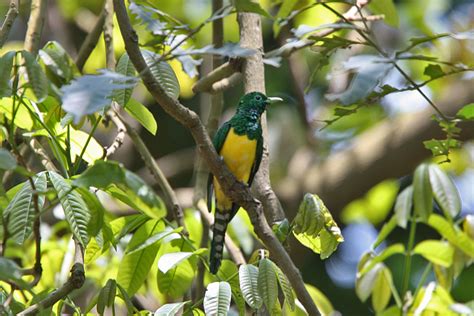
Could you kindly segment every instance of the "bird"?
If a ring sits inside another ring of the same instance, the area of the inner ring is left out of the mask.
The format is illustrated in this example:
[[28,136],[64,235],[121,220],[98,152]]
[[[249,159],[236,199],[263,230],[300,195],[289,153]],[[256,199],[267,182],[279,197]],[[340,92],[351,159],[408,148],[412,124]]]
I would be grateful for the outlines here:
[[[232,118],[221,126],[216,133],[213,139],[213,144],[218,154],[236,178],[250,187],[261,163],[263,151],[263,137],[262,132],[261,117],[269,104],[283,100],[277,97],[268,97],[264,94],[259,92],[251,92],[242,96],[238,104],[236,112]],[[221,264],[225,234],[227,226],[237,212],[240,206],[235,203],[225,195],[220,185],[213,175],[210,172],[208,183],[208,194],[207,198],[208,208],[211,212],[213,201],[215,206],[213,237],[211,244],[210,259],[210,273],[216,274]]]

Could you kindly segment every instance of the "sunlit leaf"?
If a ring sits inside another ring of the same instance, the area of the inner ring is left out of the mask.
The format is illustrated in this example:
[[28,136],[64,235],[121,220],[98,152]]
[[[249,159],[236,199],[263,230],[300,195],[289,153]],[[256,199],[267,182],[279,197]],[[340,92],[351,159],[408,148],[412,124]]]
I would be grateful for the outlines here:
[[337,249],[337,245],[344,240],[340,230],[322,201],[317,195],[307,193],[304,197],[297,214],[293,222],[293,234],[301,243],[315,252],[320,254],[322,259],[326,259]]
[[157,123],[153,115],[143,104],[139,102],[134,99],[129,99],[125,107],[125,109],[129,115],[130,115],[135,119],[152,134],[156,136],[157,127]]
[[[132,254],[125,255],[119,265],[117,276],[117,281],[127,292],[130,296],[134,295],[143,284],[152,266],[160,246],[159,244],[154,244],[139,251]],[[143,225],[141,225],[134,234],[127,248],[133,248],[142,243],[150,237],[159,232],[164,230],[165,225],[159,220],[150,220]]]
[[296,299],[290,282],[287,277],[283,272],[276,264],[272,262],[274,269],[276,273],[278,282],[282,291],[284,295],[285,301],[289,306],[290,310],[294,311],[295,309],[295,299]]
[[79,193],[74,190],[73,188],[62,176],[55,172],[50,171],[48,174],[53,186],[57,192],[58,196],[66,217],[66,219],[70,226],[74,237],[85,247],[89,240],[88,227],[91,217],[89,210],[86,204]]
[[161,272],[165,273],[183,261],[194,255],[194,253],[192,252],[176,252],[174,253],[167,253],[161,256],[158,262],[158,267]]
[[259,271],[257,267],[251,264],[244,264],[239,267],[239,272],[240,288],[246,302],[252,309],[257,310],[261,307],[263,303],[262,299],[259,294],[258,287],[258,279]]
[[[126,253],[129,254],[139,251],[145,248],[155,244],[160,241],[166,237],[176,233],[182,231],[183,227],[180,227],[173,230],[169,229],[168,231],[165,227],[165,230],[154,235],[149,237],[149,238],[140,244],[135,247],[131,248],[128,249]],[[178,265],[179,262],[174,263]],[[172,268],[171,266],[168,270]],[[186,259],[185,257],[183,260]]]
[[429,164],[429,177],[434,197],[438,204],[444,212],[446,216],[453,218],[457,216],[461,210],[461,200],[457,189],[453,182],[448,175],[435,164]]
[[76,185],[87,188],[92,187],[103,189],[122,201],[143,212],[153,218],[162,218],[166,213],[163,202],[145,182],[139,177],[133,173],[125,169],[119,163],[108,161],[97,161],[72,182]]
[[401,192],[397,198],[394,208],[395,213],[395,217],[399,226],[403,228],[406,228],[408,220],[409,220],[411,212],[413,201],[413,187],[414,186],[410,185]]
[[181,303],[177,303],[165,304],[155,311],[154,316],[171,316],[178,315],[179,313],[187,302],[179,302]]
[[428,225],[434,228],[441,236],[447,240],[452,244],[461,250],[467,255],[474,258],[474,240],[470,238],[467,234],[461,231],[455,226],[454,227],[451,223],[441,216],[437,214],[431,214],[428,221]]
[[412,253],[418,254],[422,256],[435,264],[447,267],[451,266],[453,260],[454,250],[452,246],[448,243],[442,241],[434,240],[425,240],[416,245]]
[[396,254],[402,254],[405,252],[405,248],[403,244],[399,243],[398,243],[388,247],[382,251],[377,255],[371,258],[370,259],[367,263],[363,265],[363,269],[359,272],[361,276],[362,275],[366,273],[370,270],[377,264]]
[[377,279],[380,272],[384,269],[384,265],[381,263],[379,263],[366,273],[360,277],[357,277],[355,290],[357,295],[362,302],[366,301],[372,293]]
[[457,112],[457,116],[465,120],[474,120],[474,103],[471,103],[464,106]]
[[213,282],[208,285],[205,295],[203,304],[206,315],[211,316],[226,316],[229,310],[231,301],[231,288],[228,282]]
[[334,311],[335,312],[334,308],[329,300],[320,290],[313,286],[308,284],[305,284],[305,286],[316,305],[318,309],[322,315],[332,315]]
[[372,305],[375,311],[380,312],[385,309],[389,302],[392,294],[391,291],[391,287],[393,287],[393,282],[391,273],[388,268],[384,267],[378,274],[375,280],[373,289],[372,294]]
[[43,101],[48,95],[48,82],[46,76],[43,72],[34,55],[27,51],[23,50],[21,53],[25,61],[25,66],[28,77],[28,81],[33,91],[33,92],[37,99],[36,101],[39,102]]
[[[79,73],[76,64],[64,49],[59,43],[54,41],[47,42],[43,48],[39,50],[39,55],[42,61],[48,70],[53,74],[60,84],[66,83],[73,79],[74,75]],[[49,77],[49,73],[47,72],[47,73]]]
[[413,185],[414,209],[414,213],[418,216],[424,221],[427,221],[429,216],[432,212],[433,208],[433,195],[431,186],[430,182],[429,169],[427,164],[422,164],[417,167],[414,174]]

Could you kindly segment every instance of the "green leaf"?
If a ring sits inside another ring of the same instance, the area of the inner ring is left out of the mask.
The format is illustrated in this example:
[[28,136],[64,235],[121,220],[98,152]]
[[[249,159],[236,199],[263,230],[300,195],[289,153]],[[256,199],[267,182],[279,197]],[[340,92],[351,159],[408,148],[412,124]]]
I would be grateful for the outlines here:
[[432,80],[438,78],[445,76],[445,74],[439,64],[430,64],[424,69],[424,73],[422,74],[429,76]]
[[320,290],[313,286],[308,284],[305,284],[305,286],[316,305],[318,309],[322,315],[331,315],[335,312],[334,308],[329,300]]
[[165,304],[155,311],[154,316],[173,316],[179,314],[180,310],[189,302],[179,302],[181,303],[177,303]]
[[[55,78],[59,83],[61,85],[68,82],[73,79],[74,75],[79,73],[76,64],[64,49],[59,43],[54,41],[50,41],[38,52],[39,56],[49,72],[54,75]],[[48,76],[50,74],[47,72]]]
[[403,190],[398,196],[394,207],[395,217],[398,225],[404,229],[407,227],[407,223],[410,217],[413,201],[413,187],[414,186],[410,185]]
[[393,282],[391,273],[389,269],[384,267],[378,274],[375,280],[372,293],[372,305],[375,311],[378,313],[384,310],[388,304],[390,300],[391,296],[391,287],[393,286]]
[[[19,244],[24,244],[29,237],[31,235],[36,212],[34,204],[34,197],[33,190],[29,181],[26,181],[21,187],[21,188],[15,195],[8,205],[3,214],[3,216],[7,224],[7,228],[10,238]],[[43,192],[46,191],[47,185],[47,178],[45,172],[40,172],[32,179],[37,192]],[[41,209],[45,201],[45,196],[39,193],[38,193],[37,198],[38,207]]]
[[420,164],[416,169],[414,174],[413,185],[414,207],[414,213],[420,217],[422,221],[426,222],[428,218],[432,212],[433,206],[433,198],[432,189],[430,183],[429,169],[427,164]]
[[405,252],[405,248],[403,244],[399,243],[392,245],[385,249],[379,254],[372,258],[367,262],[363,265],[363,269],[359,272],[361,274],[359,275],[363,275],[369,271],[377,264],[387,259],[387,258],[396,254],[402,254]]
[[228,282],[213,282],[208,285],[205,295],[203,304],[205,312],[207,316],[226,316],[229,310],[231,301],[231,288]]
[[384,21],[389,25],[396,28],[399,26],[399,19],[396,8],[393,2],[393,0],[377,0],[375,1],[371,1],[368,6],[368,7],[373,13],[377,14],[381,14],[385,15],[385,17]]
[[[152,266],[160,246],[158,243],[134,253],[125,255],[119,265],[117,276],[117,282],[126,290],[128,295],[133,296],[143,284]],[[165,226],[162,221],[153,219],[140,226],[134,234],[127,248],[127,249],[136,247],[152,236],[159,232],[164,230]]]
[[182,231],[183,227],[179,227],[173,230],[167,230],[167,226],[164,231],[157,233],[150,237],[142,243],[138,245],[136,246],[138,247],[129,248],[126,253],[127,254],[131,254],[141,250],[145,248],[155,244],[165,238],[173,234],[177,234],[176,238],[181,238],[177,233],[181,231]]
[[232,299],[239,312],[239,316],[246,316],[246,303],[240,288],[241,288],[238,276],[239,271],[235,263],[230,260],[224,259],[218,272],[217,275],[218,280],[226,280],[230,284],[231,288],[232,295]]
[[278,282],[281,288],[285,298],[285,302],[289,305],[291,311],[295,311],[295,299],[296,299],[290,282],[286,276],[283,272],[276,264],[272,262],[275,271],[277,276]]
[[[193,281],[195,274],[196,269],[196,265],[191,263],[190,260],[184,260],[178,265],[171,269],[165,273],[158,269],[157,282],[160,292],[172,298],[176,298],[180,297],[187,292]],[[173,251],[168,248],[164,248],[163,253]],[[162,248],[166,245],[163,243]]]
[[46,76],[43,72],[34,55],[27,51],[23,50],[21,53],[25,61],[25,66],[28,77],[28,81],[32,88],[33,92],[37,99],[36,101],[39,102],[43,101],[48,95],[48,82]]
[[397,220],[396,216],[392,216],[389,221],[385,223],[380,231],[380,232],[372,246],[372,250],[378,247],[388,236],[396,227],[397,225]]
[[383,270],[384,266],[382,263],[380,263],[375,265],[375,266],[362,276],[358,276],[356,280],[356,293],[359,298],[364,303],[372,293],[377,279],[380,272]]
[[467,234],[461,231],[455,226],[441,216],[436,214],[432,214],[429,218],[428,223],[433,228],[444,238],[461,250],[470,257],[474,257],[474,240],[470,238]]
[[50,171],[49,176],[54,188],[58,192],[58,197],[65,213],[66,219],[70,226],[74,237],[85,247],[89,240],[88,231],[88,227],[91,217],[87,205],[84,201],[79,193],[75,191],[71,185],[60,175],[55,172]]
[[271,18],[271,17],[259,4],[257,0],[257,2],[252,0],[235,0],[234,4],[237,11],[240,12],[250,12],[255,13],[261,15],[265,17]]
[[116,90],[134,87],[139,79],[127,76],[108,70],[101,69],[98,74],[87,74],[73,80],[70,84],[66,85],[61,88],[62,96],[62,108],[67,112],[73,115],[76,125],[81,120],[83,116],[102,111],[111,104],[113,95]]
[[429,164],[429,177],[434,197],[438,204],[441,208],[447,217],[453,218],[457,216],[461,210],[461,201],[459,193],[450,177],[435,164]]
[[106,211],[101,203],[95,194],[91,192],[84,188],[76,188],[77,192],[80,194],[87,206],[91,214],[91,218],[89,222],[88,229],[88,234],[91,236],[97,236],[104,225],[104,215]]
[[269,259],[265,258],[259,261],[258,273],[258,287],[259,293],[262,298],[265,305],[268,310],[271,310],[276,302],[278,295],[278,287],[277,283],[276,272],[273,267],[273,263]]
[[93,187],[101,189],[109,193],[123,202],[153,218],[159,219],[166,215],[166,210],[162,201],[154,192],[140,177],[124,168],[119,164],[115,162],[98,160],[72,182],[76,185],[85,188]]
[[119,289],[122,300],[125,302],[127,309],[128,315],[129,315],[133,314],[134,308],[134,306],[127,292],[120,284],[116,283],[117,288]]
[[22,279],[22,275],[21,268],[17,264],[17,263],[10,259],[4,257],[0,257],[0,281],[12,282],[18,285],[22,288],[26,289],[30,288],[30,285]]
[[0,99],[0,111],[7,119],[11,120],[13,125],[15,125],[20,128],[24,129],[28,131],[31,131],[34,125],[34,122],[29,111],[27,107],[23,104],[18,105],[18,103],[15,103],[15,109],[16,113],[14,117],[12,112],[13,104],[13,99],[10,97]]
[[450,267],[453,261],[454,250],[449,243],[437,240],[426,240],[421,242],[414,248],[413,253],[418,254],[422,256],[429,261],[435,264],[445,267]]
[[430,150],[431,151],[433,156],[437,157],[438,156],[446,156],[446,161],[450,162],[448,157],[451,150],[456,148],[460,148],[461,146],[461,142],[455,139],[450,138],[448,139],[439,140],[437,139],[433,139],[425,141],[423,141],[425,148]]
[[16,160],[12,154],[7,150],[3,148],[0,148],[0,170],[12,170],[16,168],[17,164]]
[[116,281],[112,279],[109,279],[106,284],[101,290],[98,297],[97,306],[97,310],[100,315],[103,315],[106,307],[111,307],[114,305],[116,293]]
[[160,56],[150,51],[146,50],[140,50],[144,58],[146,63],[149,68],[151,73],[155,79],[165,91],[171,99],[177,100],[180,93],[180,89],[179,82],[176,75],[171,67],[167,62],[163,61],[159,61]]
[[464,106],[457,112],[457,117],[458,117],[465,120],[474,120],[474,103],[471,103]]
[[157,127],[157,123],[152,113],[143,104],[139,102],[134,99],[129,99],[128,103],[126,104],[125,109],[127,113],[139,122],[144,128],[148,130],[151,134],[156,135]]
[[13,66],[13,60],[16,53],[15,51],[11,51],[6,53],[0,58],[0,98],[3,97],[7,97],[11,95],[12,93],[12,89],[10,85],[10,79],[11,73]]
[[247,303],[252,309],[257,310],[261,307],[263,303],[262,299],[259,294],[258,285],[258,279],[259,271],[257,267],[251,264],[244,264],[239,267],[239,274],[240,288],[244,298]]
[[340,230],[329,211],[325,206],[321,199],[316,195],[307,193],[304,197],[297,214],[293,222],[293,234],[303,245],[313,250],[314,252],[319,253],[322,259],[328,258],[337,248],[338,244],[344,240]]
[[[87,133],[80,130],[77,130],[71,127],[70,130],[70,137],[71,155],[74,163],[77,160],[75,159],[79,157],[83,151],[88,139],[90,140],[82,156],[83,160],[92,165],[95,161],[103,159],[104,153],[104,148],[97,141],[94,137],[92,137]],[[65,136],[61,143],[66,151],[67,146]]]
[[[119,59],[116,66],[116,72],[129,77],[132,77],[136,75],[136,71],[127,53],[124,53]],[[132,94],[133,88],[132,87],[126,88],[116,90],[114,94],[114,99],[119,105],[124,106],[128,103]]]
[[161,256],[158,262],[158,267],[161,272],[166,273],[171,269],[178,265],[178,264],[194,255],[194,253],[192,252],[176,252],[174,253],[167,253]]

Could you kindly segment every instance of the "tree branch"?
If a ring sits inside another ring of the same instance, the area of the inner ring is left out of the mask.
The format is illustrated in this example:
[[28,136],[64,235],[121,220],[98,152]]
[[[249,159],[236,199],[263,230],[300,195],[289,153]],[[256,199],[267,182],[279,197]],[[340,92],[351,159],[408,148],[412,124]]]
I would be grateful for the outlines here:
[[75,257],[74,264],[71,269],[71,274],[67,281],[59,288],[55,291],[51,293],[45,298],[39,302],[29,307],[23,311],[18,314],[19,316],[32,315],[36,314],[40,311],[49,307],[53,306],[55,303],[64,298],[68,295],[73,291],[82,287],[85,281],[84,264],[84,250],[80,244],[74,238],[75,248]]
[[28,27],[25,40],[25,50],[26,50],[36,55],[38,52],[44,23],[47,6],[47,0],[31,0],[31,10],[30,17],[28,23]]
[[[285,216],[283,209],[270,184],[269,169],[268,132],[266,114],[266,112],[261,119],[264,141],[263,148],[263,155],[259,170],[256,175],[253,186],[253,191],[262,202],[267,220],[272,224],[283,220]],[[256,50],[263,53],[263,42],[260,16],[255,14],[247,13],[239,13],[238,20],[240,31],[240,46]],[[265,94],[265,83],[263,58],[262,54],[257,53],[248,57],[244,60],[242,70],[245,94],[256,90]]]
[[247,210],[255,231],[273,255],[276,262],[288,277],[298,297],[310,315],[318,315],[319,313],[306,288],[299,271],[295,266],[288,254],[273,233],[263,214],[261,203],[252,196],[249,189],[245,184],[238,182],[230,171],[218,156],[206,131],[198,115],[167,95],[162,86],[158,84],[150,72],[140,52],[138,44],[138,38],[130,23],[125,6],[122,0],[114,0],[114,6],[127,53],[135,67],[140,74],[145,86],[162,108],[190,131],[202,156],[206,161],[211,171],[217,179],[227,196]]
[[233,59],[223,64],[212,71],[208,74],[197,81],[192,88],[194,93],[205,92],[212,90],[212,86],[217,82],[232,75],[236,72],[239,72],[241,68],[242,59],[238,58],[237,59]]
[[89,33],[79,49],[79,52],[76,58],[76,65],[81,72],[86,62],[93,50],[96,46],[104,27],[106,16],[105,10],[103,10],[98,19],[92,31]]
[[104,14],[105,16],[103,32],[106,51],[106,67],[113,70],[115,67],[115,55],[113,41],[113,18],[114,14],[113,7],[113,0],[106,0],[104,6]]
[[0,29],[0,48],[2,48],[8,38],[11,29],[16,18],[18,14],[18,0],[11,0],[9,6],[9,8],[5,17],[5,19]]

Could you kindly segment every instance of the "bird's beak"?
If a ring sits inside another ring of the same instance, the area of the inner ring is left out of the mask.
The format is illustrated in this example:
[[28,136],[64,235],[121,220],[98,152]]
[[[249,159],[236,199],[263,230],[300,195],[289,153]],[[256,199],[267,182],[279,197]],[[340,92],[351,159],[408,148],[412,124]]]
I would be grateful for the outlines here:
[[283,99],[279,97],[268,97],[267,99],[267,103],[270,104],[281,101],[283,101]]

